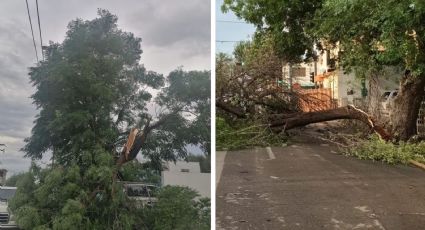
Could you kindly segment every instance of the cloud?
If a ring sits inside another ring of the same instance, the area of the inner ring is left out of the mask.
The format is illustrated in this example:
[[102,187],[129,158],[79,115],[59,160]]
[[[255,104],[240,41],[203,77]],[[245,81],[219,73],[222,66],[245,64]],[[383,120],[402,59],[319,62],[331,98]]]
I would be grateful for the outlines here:
[[156,46],[168,46],[178,42],[186,42],[190,43],[194,41],[203,44],[210,44],[210,5],[208,1],[191,0],[183,2],[177,1],[164,1],[164,4],[158,5],[156,1],[151,0],[146,4],[140,4],[129,17],[130,20],[125,23],[134,28],[139,27],[146,42]]
[[35,57],[31,38],[26,29],[30,28],[21,20],[13,18],[9,18],[2,21],[0,25],[0,62],[0,143],[7,145],[5,153],[0,154],[1,168],[5,168],[9,171],[9,175],[25,170],[29,167],[30,160],[23,158],[24,154],[18,150],[24,146],[23,139],[29,136],[36,110],[31,103],[30,96],[33,92],[27,73],[28,71],[27,67],[31,65]]

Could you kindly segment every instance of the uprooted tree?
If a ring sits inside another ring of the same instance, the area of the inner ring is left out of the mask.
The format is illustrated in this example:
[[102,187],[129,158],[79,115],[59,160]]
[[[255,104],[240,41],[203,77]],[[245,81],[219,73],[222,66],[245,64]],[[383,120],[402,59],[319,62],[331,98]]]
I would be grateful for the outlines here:
[[256,1],[224,0],[223,10],[232,10],[239,17],[255,25],[259,34],[269,33],[273,39],[275,50],[280,59],[286,63],[298,63],[304,60],[310,60],[315,56],[313,48],[315,44],[321,50],[340,48],[339,64],[347,71],[353,70],[369,79],[377,77],[386,66],[397,67],[401,68],[399,93],[395,100],[391,118],[390,127],[386,127],[392,139],[406,140],[416,134],[416,120],[421,102],[424,95],[425,75],[425,55],[424,48],[425,30],[422,25],[425,15],[425,4],[421,1],[394,1],[390,0],[371,2],[366,0],[358,1],[323,0],[262,2]]
[[[210,125],[210,71],[193,71],[187,72],[180,69],[173,71],[165,78],[161,75],[145,69],[139,62],[142,51],[140,47],[141,39],[128,32],[124,32],[117,27],[117,17],[104,10],[99,10],[99,17],[91,21],[75,20],[69,24],[65,40],[61,43],[52,43],[45,49],[45,59],[30,69],[30,79],[36,90],[32,98],[39,111],[31,135],[26,141],[26,145],[23,149],[27,156],[35,161],[51,155],[52,164],[46,169],[41,169],[34,162],[30,170],[18,184],[18,191],[10,205],[16,215],[18,224],[25,229],[47,228],[52,229],[145,229],[145,211],[139,209],[123,194],[123,190],[116,181],[120,175],[120,169],[135,158],[140,152],[154,169],[160,170],[162,162],[186,157],[188,153],[187,145],[197,145],[209,154]],[[207,225],[197,223],[201,220],[191,214],[193,225],[185,224],[194,228]],[[190,201],[189,206],[196,207],[197,203]],[[157,97],[153,98],[152,93],[156,90]],[[124,174],[132,173],[128,169]]]

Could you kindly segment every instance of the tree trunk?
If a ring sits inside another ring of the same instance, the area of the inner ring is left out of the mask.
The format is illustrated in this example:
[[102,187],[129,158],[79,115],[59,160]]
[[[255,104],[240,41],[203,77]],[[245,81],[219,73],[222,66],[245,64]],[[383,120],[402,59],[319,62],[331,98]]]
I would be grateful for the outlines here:
[[246,118],[246,116],[245,112],[241,109],[230,105],[224,102],[217,100],[216,102],[216,106],[221,109],[229,113],[234,115],[239,118]]
[[116,163],[118,169],[124,164],[136,158],[137,155],[140,150],[145,142],[147,134],[145,131],[143,131],[137,135],[135,139],[134,143],[128,155],[126,155],[124,151],[122,151]]
[[382,118],[381,110],[380,105],[381,107],[381,93],[379,87],[379,78],[378,74],[374,73],[372,73],[369,78],[369,91],[367,99],[367,112],[376,119],[378,120]]
[[425,79],[424,75],[417,76],[413,76],[408,70],[405,75],[400,81],[400,85],[399,89],[398,94],[394,100],[392,110],[390,116],[392,131],[393,135],[399,140],[405,141],[417,133],[417,129],[416,125],[419,109],[424,96]]
[[364,122],[384,140],[387,141],[391,140],[392,136],[391,134],[387,132],[384,128],[376,124],[376,122],[373,118],[363,111],[352,106],[347,106],[339,108],[328,110],[313,112],[304,113],[298,114],[292,117],[274,120],[271,121],[270,126],[272,128],[281,128],[284,130],[288,130],[293,128],[307,125],[313,123],[342,119],[355,119]]

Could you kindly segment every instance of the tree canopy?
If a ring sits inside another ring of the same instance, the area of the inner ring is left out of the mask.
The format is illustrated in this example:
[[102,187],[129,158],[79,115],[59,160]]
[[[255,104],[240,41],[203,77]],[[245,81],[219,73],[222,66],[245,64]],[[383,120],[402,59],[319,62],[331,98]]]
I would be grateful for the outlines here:
[[139,63],[141,51],[140,45],[141,39],[137,38],[131,33],[124,32],[117,28],[117,17],[102,9],[99,13],[100,17],[91,21],[75,20],[68,25],[68,31],[63,44],[51,43],[46,50],[46,60],[30,68],[30,78],[37,91],[32,96],[35,105],[40,111],[35,122],[31,137],[27,139],[27,144],[24,149],[26,156],[39,160],[47,150],[51,150],[56,161],[61,164],[78,163],[86,162],[94,155],[84,150],[102,149],[113,144],[117,139],[121,127],[134,125],[138,117],[148,116],[146,106],[152,96],[146,87],[158,88],[164,85],[164,78],[159,74],[148,71]]
[[394,1],[390,0],[380,1],[349,1],[330,0],[324,1],[323,8],[316,12],[316,17],[322,19],[321,23],[316,24],[316,35],[326,41],[331,45],[339,44],[344,52],[341,59],[346,67],[365,67],[369,69],[379,68],[386,65],[396,65],[409,70],[413,71],[415,75],[420,75],[424,69],[423,53],[419,51],[423,48],[424,30],[422,24],[425,14],[424,3],[420,1]]
[[[329,46],[338,43],[343,47],[345,54],[352,52],[351,55],[345,55],[346,61],[356,58],[349,66],[357,66],[370,63],[372,57],[381,64],[395,64],[404,63],[404,67],[413,70],[418,73],[424,71],[420,50],[423,45],[424,31],[422,24],[425,15],[424,2],[419,0],[409,1],[396,1],[392,0],[374,1],[361,0],[357,1],[333,0],[311,0],[299,2],[286,0],[282,1],[271,1],[251,0],[247,1],[235,0],[225,0],[221,10],[225,11],[232,10],[237,16],[257,26],[257,33],[271,32],[276,42],[275,50],[289,60],[293,59],[299,62],[299,57],[305,55],[309,56],[315,43],[320,46],[321,41],[326,41]],[[371,58],[366,58],[367,53]]]
[[305,59],[313,56],[313,45],[317,41],[311,33],[307,33],[306,28],[309,28],[314,20],[316,10],[320,8],[323,0],[293,1],[289,0],[275,1],[249,0],[225,0],[221,10],[225,11],[232,10],[237,17],[241,18],[250,23],[254,24],[257,28],[256,32],[260,34],[267,33],[271,34],[274,41],[276,53],[286,62],[298,63]]

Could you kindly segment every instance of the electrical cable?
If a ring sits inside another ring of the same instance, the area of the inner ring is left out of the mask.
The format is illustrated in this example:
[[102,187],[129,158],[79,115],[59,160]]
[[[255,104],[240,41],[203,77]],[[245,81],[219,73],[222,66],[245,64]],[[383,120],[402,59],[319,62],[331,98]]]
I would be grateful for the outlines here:
[[26,4],[28,15],[29,20],[31,29],[32,36],[33,42],[34,47],[36,56],[37,62],[39,62],[37,48],[36,49],[35,39],[34,37],[32,23],[30,13],[29,11],[28,0],[24,0],[26,1]]
[[44,60],[43,45],[42,35],[41,33],[41,29],[40,18],[39,13],[38,0],[36,0],[37,15],[38,21],[39,30],[40,42],[41,51],[43,62]]

